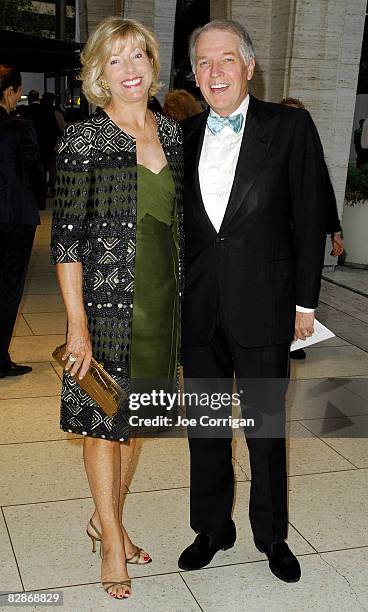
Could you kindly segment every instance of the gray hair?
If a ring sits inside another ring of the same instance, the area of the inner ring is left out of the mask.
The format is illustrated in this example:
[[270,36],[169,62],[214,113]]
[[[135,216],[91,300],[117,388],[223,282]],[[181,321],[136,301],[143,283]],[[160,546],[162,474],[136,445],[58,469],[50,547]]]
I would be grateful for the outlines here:
[[198,39],[202,33],[212,30],[218,30],[230,32],[237,35],[240,41],[240,50],[246,63],[255,58],[255,54],[253,44],[249,34],[247,31],[239,22],[231,20],[213,20],[201,27],[199,27],[192,32],[189,41],[189,48],[190,60],[193,72],[195,72],[196,55],[195,50]]

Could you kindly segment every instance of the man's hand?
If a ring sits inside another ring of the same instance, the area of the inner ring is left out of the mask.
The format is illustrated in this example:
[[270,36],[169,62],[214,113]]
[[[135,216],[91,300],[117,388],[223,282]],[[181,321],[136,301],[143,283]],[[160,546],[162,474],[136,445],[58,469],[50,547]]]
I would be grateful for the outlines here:
[[335,257],[342,255],[344,251],[344,244],[341,232],[336,232],[331,234],[331,236],[332,250],[330,254]]
[[295,327],[294,340],[300,339],[304,340],[312,335],[314,331],[314,320],[315,316],[314,313],[305,313],[296,311]]

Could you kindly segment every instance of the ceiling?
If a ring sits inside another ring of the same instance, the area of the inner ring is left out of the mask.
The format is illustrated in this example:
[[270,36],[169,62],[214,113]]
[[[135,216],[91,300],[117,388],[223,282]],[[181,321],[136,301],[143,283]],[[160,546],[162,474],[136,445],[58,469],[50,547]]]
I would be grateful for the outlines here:
[[21,33],[4,30],[0,30],[0,63],[5,63],[14,65],[22,72],[62,73],[80,67],[79,56],[80,44],[53,39],[33,36]]

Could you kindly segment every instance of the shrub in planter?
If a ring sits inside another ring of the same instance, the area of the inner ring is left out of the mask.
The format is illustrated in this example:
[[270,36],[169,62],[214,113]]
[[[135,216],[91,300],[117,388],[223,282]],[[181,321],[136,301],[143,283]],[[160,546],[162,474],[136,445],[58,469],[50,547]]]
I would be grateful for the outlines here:
[[350,163],[348,167],[347,179],[345,197],[347,204],[351,206],[363,200],[368,200],[368,163],[359,168]]
[[344,233],[345,253],[344,264],[359,267],[368,268],[368,165],[363,165],[360,169],[349,163],[345,197],[344,210],[342,224]]

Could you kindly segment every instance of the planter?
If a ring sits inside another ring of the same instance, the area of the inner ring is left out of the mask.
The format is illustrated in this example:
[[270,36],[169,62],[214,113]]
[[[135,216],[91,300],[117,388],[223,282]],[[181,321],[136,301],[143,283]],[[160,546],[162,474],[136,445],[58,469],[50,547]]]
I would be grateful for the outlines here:
[[360,200],[352,205],[345,201],[344,206],[342,224],[345,248],[345,256],[344,265],[361,268],[368,268],[368,200]]

